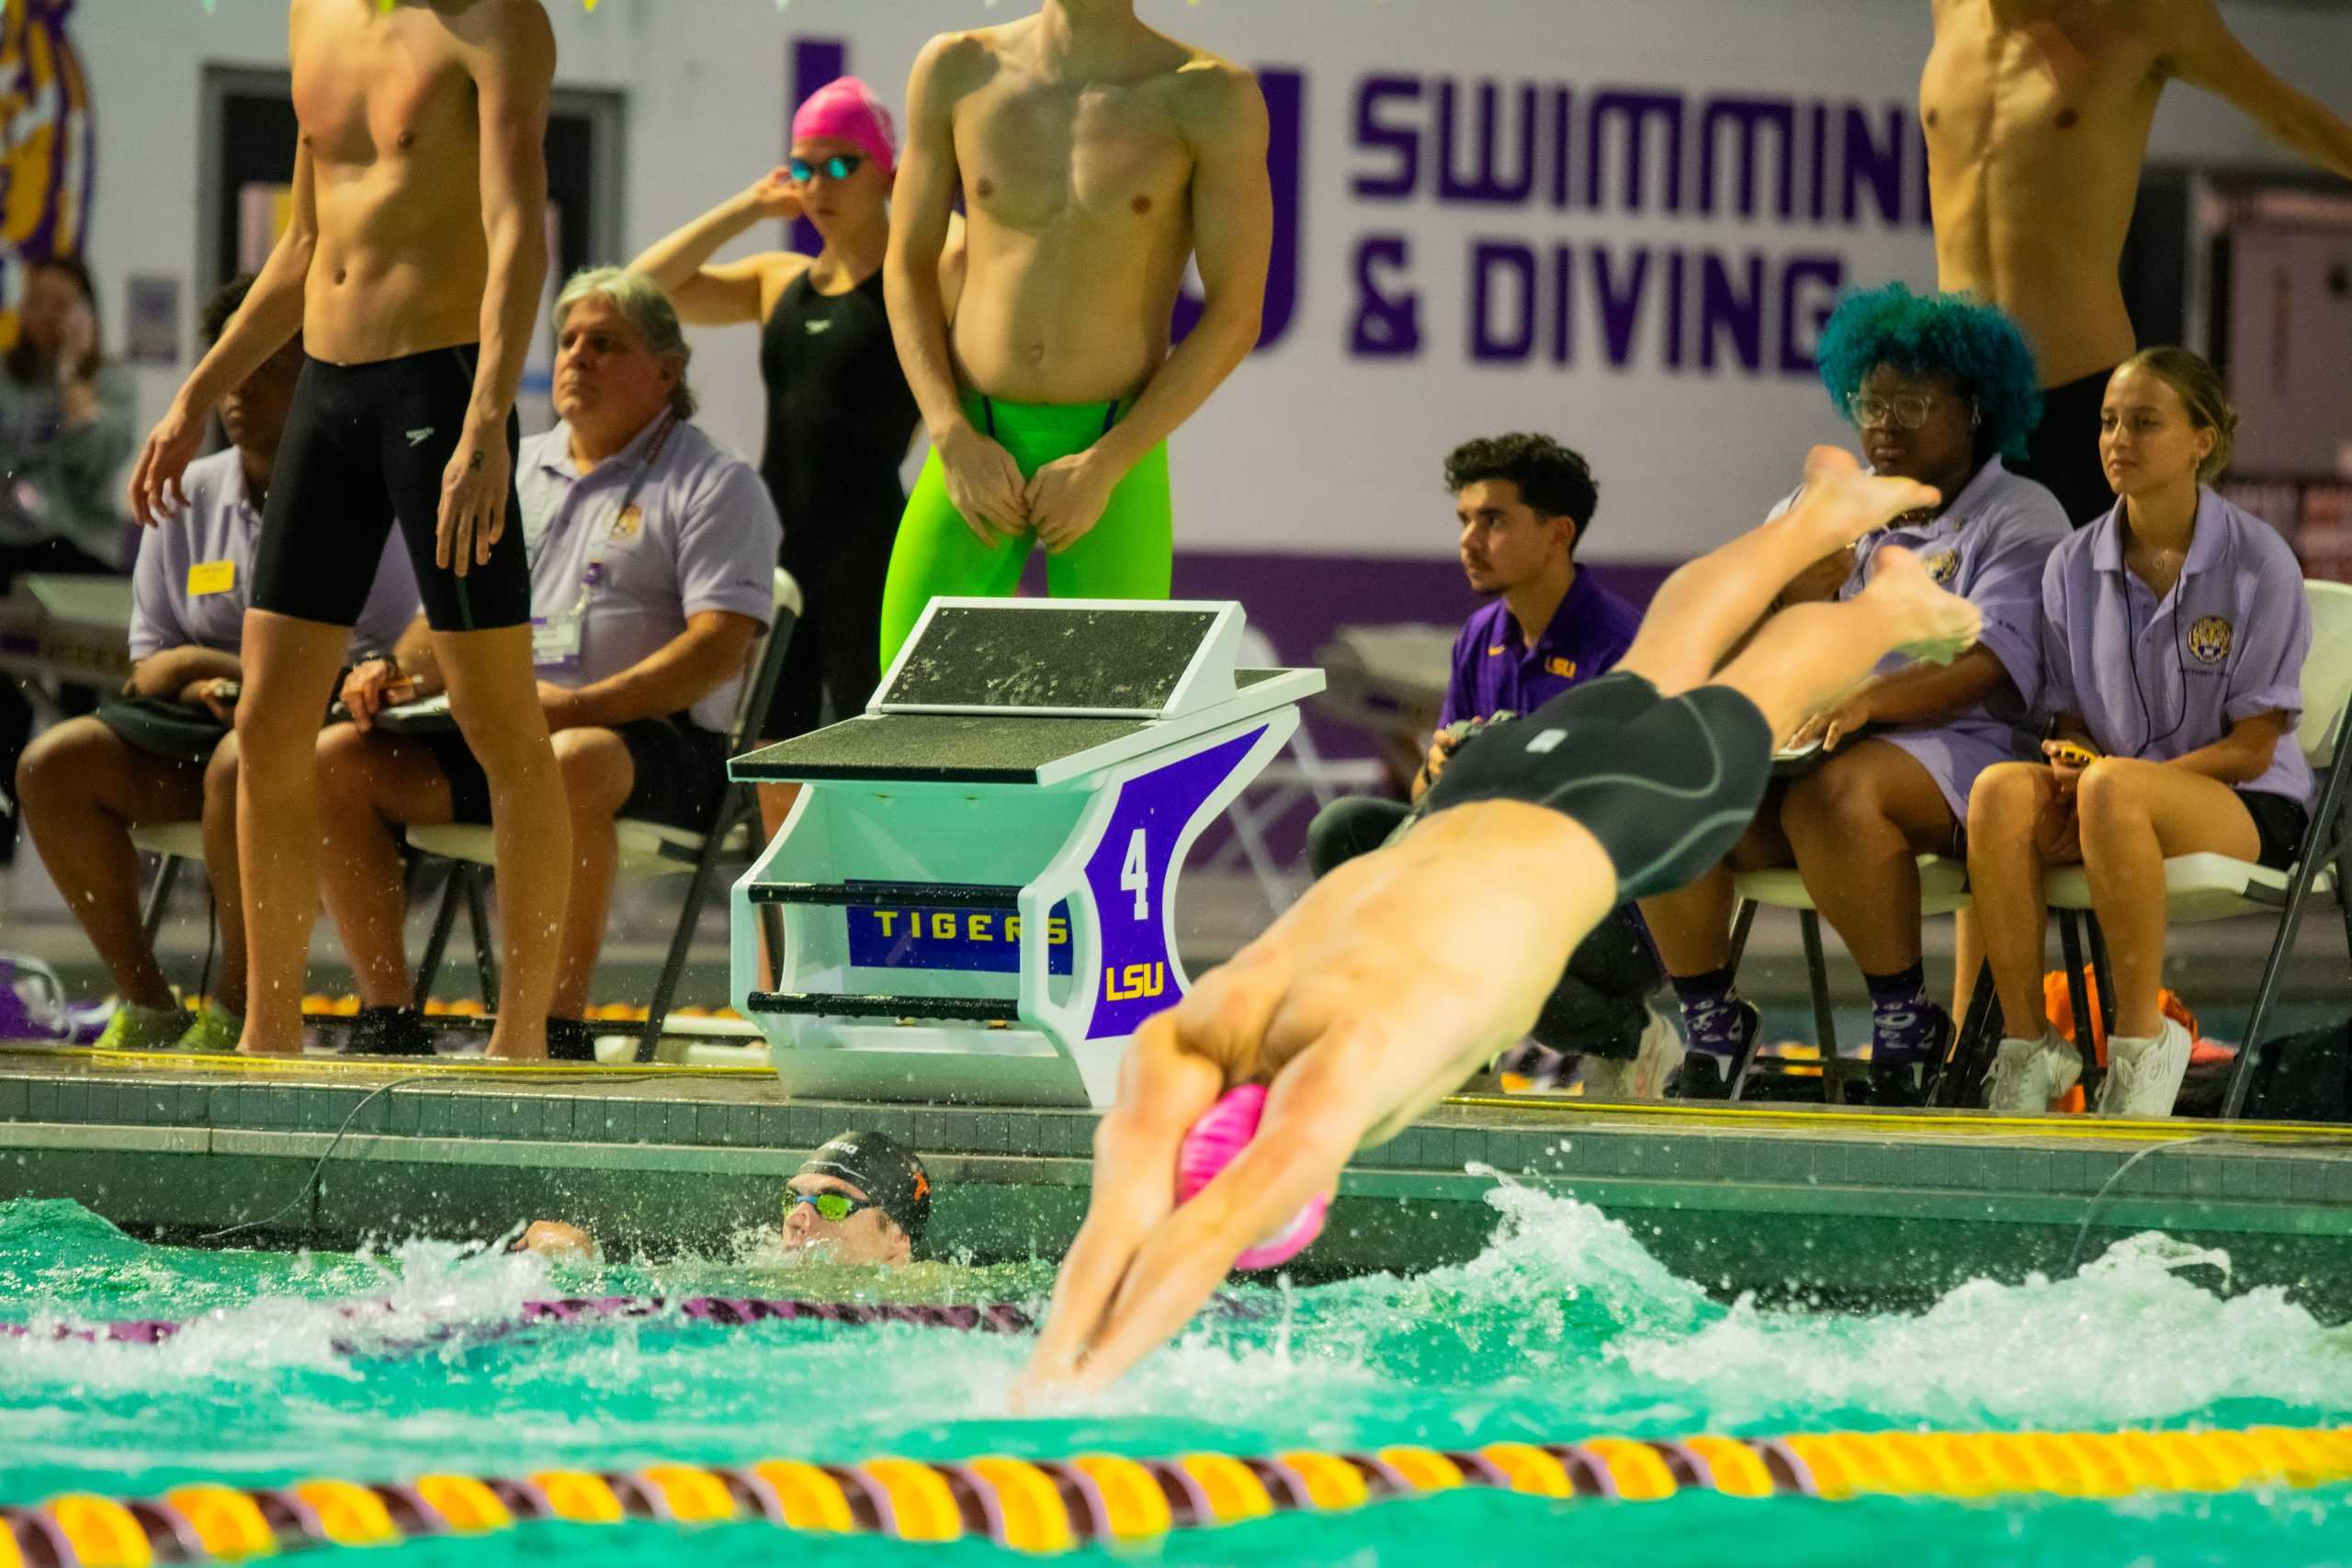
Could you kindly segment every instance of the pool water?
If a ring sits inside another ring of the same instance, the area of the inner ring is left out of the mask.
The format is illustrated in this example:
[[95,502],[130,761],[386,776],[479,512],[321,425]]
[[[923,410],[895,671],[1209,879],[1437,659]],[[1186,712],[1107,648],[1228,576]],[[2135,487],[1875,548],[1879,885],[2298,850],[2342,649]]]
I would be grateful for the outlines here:
[[[1098,1405],[1052,1420],[1015,1419],[1005,1404],[1024,1341],[931,1329],[777,1323],[730,1329],[660,1320],[556,1325],[470,1341],[431,1338],[449,1326],[495,1329],[535,1295],[643,1292],[1043,1303],[1051,1267],[922,1265],[893,1276],[791,1262],[766,1238],[746,1237],[733,1257],[647,1265],[566,1266],[419,1240],[379,1255],[207,1251],[143,1245],[71,1202],[0,1202],[0,1316],[16,1322],[200,1317],[193,1329],[158,1347],[0,1338],[0,1503],[28,1504],[72,1488],[130,1495],[209,1477],[254,1486],[320,1475],[390,1481],[435,1470],[482,1473],[799,1457],[848,1463],[888,1452],[918,1458],[1428,1445],[1891,1427],[1971,1429],[2337,1424],[2352,1418],[2352,1333],[2322,1325],[2277,1290],[2232,1291],[2226,1258],[2148,1235],[2124,1242],[2070,1280],[1962,1286],[1922,1314],[1868,1316],[1724,1305],[1665,1269],[1622,1226],[1578,1202],[1498,1186],[1493,1242],[1471,1263],[1411,1278],[1375,1276],[1293,1292],[1246,1285],[1236,1293],[1257,1313],[1213,1314]],[[1157,1554],[1168,1562],[1448,1563],[1532,1562],[1573,1551],[1650,1564],[1742,1562],[2320,1562],[2352,1557],[2345,1489],[2082,1503],[1748,1502],[1695,1494],[1656,1504],[1569,1504],[1476,1492],[1171,1537]],[[549,1526],[476,1541],[417,1541],[368,1561],[415,1564],[561,1562],[578,1568],[672,1560],[681,1545],[673,1526]],[[1001,1557],[992,1547],[828,1540],[825,1562],[969,1562]],[[764,1524],[707,1529],[692,1549],[729,1560],[799,1550]],[[363,1344],[340,1303],[390,1300]]]

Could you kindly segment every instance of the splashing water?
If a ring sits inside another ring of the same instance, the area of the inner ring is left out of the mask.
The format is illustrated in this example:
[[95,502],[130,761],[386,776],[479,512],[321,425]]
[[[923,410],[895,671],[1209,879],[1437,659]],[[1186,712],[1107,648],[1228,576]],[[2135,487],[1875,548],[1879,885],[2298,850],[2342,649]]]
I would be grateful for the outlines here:
[[[1413,1277],[1373,1276],[1315,1288],[1241,1286],[1250,1314],[1212,1314],[1097,1404],[1048,1420],[1015,1420],[1005,1403],[1023,1342],[921,1329],[775,1323],[729,1329],[663,1319],[546,1326],[481,1343],[431,1339],[435,1329],[505,1324],[534,1295],[621,1292],[1044,1303],[1051,1267],[922,1265],[895,1274],[791,1263],[758,1237],[724,1258],[589,1268],[420,1240],[363,1255],[209,1252],[142,1245],[69,1202],[0,1202],[0,1315],[27,1324],[163,1315],[198,1320],[160,1348],[0,1339],[0,1502],[25,1502],[74,1487],[134,1494],[210,1475],[255,1483],[321,1474],[386,1480],[422,1472],[810,1457],[1033,1455],[1557,1440],[1585,1435],[1921,1427],[1989,1427],[2340,1422],[2352,1415],[2352,1342],[2271,1289],[2231,1292],[2227,1258],[2147,1235],[2118,1246],[2071,1280],[1962,1285],[1919,1314],[1837,1314],[1722,1304],[1657,1264],[1625,1228],[1585,1204],[1502,1184],[1488,1195],[1500,1221],[1490,1245],[1471,1262]],[[1170,1562],[1522,1562],[1567,1549],[1622,1551],[1653,1562],[1825,1562],[1903,1553],[1920,1562],[2312,1562],[2342,1557],[2326,1520],[2344,1497],[2249,1495],[2122,1504],[1744,1504],[1695,1496],[1653,1506],[1562,1506],[1482,1494],[1170,1540]],[[566,1561],[592,1565],[666,1558],[675,1538],[654,1526],[564,1536]],[[402,1562],[507,1562],[551,1550],[520,1538],[401,1548]],[[986,1549],[918,1549],[877,1541],[829,1544],[827,1562],[978,1561]],[[779,1550],[761,1526],[710,1536],[725,1555]],[[376,1301],[380,1341],[354,1342],[351,1303]]]

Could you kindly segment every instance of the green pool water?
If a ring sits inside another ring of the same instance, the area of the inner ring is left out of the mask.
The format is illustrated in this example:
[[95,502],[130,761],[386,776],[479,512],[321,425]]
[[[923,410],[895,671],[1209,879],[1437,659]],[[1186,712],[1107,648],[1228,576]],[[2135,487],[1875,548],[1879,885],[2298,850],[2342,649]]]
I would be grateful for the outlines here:
[[[2233,1291],[2224,1258],[2144,1235],[2121,1245],[2069,1280],[1962,1286],[1919,1315],[1828,1314],[1720,1303],[1657,1264],[1624,1228],[1575,1201],[1498,1188],[1492,1243],[1472,1263],[1412,1278],[1370,1277],[1296,1292],[1241,1286],[1263,1315],[1207,1320],[1099,1405],[1050,1420],[1013,1418],[1004,1396],[1025,1349],[1021,1340],[931,1330],[779,1324],[725,1329],[658,1321],[551,1327],[484,1342],[410,1348],[436,1328],[499,1324],[533,1295],[620,1292],[1042,1302],[1051,1268],[926,1265],[892,1276],[790,1263],[755,1236],[728,1258],[574,1269],[424,1241],[363,1256],[198,1250],[143,1245],[70,1202],[0,1202],[0,1314],[13,1321],[201,1318],[191,1331],[158,1348],[0,1339],[0,1503],[29,1503],[71,1488],[138,1495],[201,1477],[257,1485],[318,1475],[394,1481],[433,1469],[480,1472],[789,1457],[848,1462],[888,1452],[920,1458],[1427,1444],[1885,1427],[1994,1429],[2341,1423],[2352,1418],[2352,1334],[2322,1325],[2276,1290]],[[1742,1502],[1699,1495],[1642,1505],[1563,1504],[1479,1492],[1172,1537],[1153,1556],[1175,1563],[1471,1564],[1589,1559],[1633,1563],[2310,1563],[2352,1560],[2352,1495],[2339,1490],[2077,1503]],[[424,1541],[368,1557],[383,1564],[557,1562],[588,1568],[674,1562],[970,1562],[1001,1556],[989,1546],[797,1540],[762,1525],[680,1531],[546,1525],[480,1541]],[[354,1332],[336,1303],[381,1298],[396,1303],[383,1346],[335,1348]]]

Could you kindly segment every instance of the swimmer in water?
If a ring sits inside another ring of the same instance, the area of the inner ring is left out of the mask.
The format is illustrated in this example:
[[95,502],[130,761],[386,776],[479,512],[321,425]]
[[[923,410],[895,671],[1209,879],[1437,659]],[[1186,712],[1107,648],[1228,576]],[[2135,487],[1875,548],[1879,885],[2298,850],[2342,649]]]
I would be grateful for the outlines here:
[[[1351,1154],[1401,1132],[1528,1029],[1577,942],[1619,904],[1673,887],[1718,860],[1754,816],[1769,777],[1774,742],[1841,698],[1892,650],[1948,661],[1974,642],[1980,619],[1974,606],[1938,587],[1908,550],[1883,548],[1870,586],[1846,603],[1793,605],[1756,626],[1782,586],[1812,562],[1940,496],[1914,480],[1864,476],[1848,453],[1815,448],[1803,491],[1787,512],[1678,570],[1661,588],[1618,669],[1463,747],[1430,794],[1430,816],[1401,839],[1326,876],[1258,940],[1138,1032],[1114,1105],[1099,1124],[1091,1210],[1060,1274],[1046,1326],[1015,1398],[1025,1406],[1103,1388],[1190,1320],[1242,1255],[1334,1188]],[[1178,1156],[1194,1124],[1238,1085],[1268,1087],[1259,1134],[1191,1201],[1177,1203]]]
[[[923,1160],[888,1135],[876,1131],[852,1131],[837,1135],[808,1156],[787,1185],[781,1237],[787,1251],[841,1264],[896,1268],[913,1261],[921,1249],[931,1210],[932,1186]],[[593,1258],[597,1248],[587,1231],[558,1220],[532,1222],[515,1249]]]
[[[908,92],[908,134],[884,272],[891,329],[934,447],[900,523],[884,589],[880,659],[887,667],[934,595],[1010,595],[1034,544],[1045,546],[1053,597],[1166,599],[1171,591],[1172,526],[1166,442],[1249,355],[1260,337],[1273,228],[1266,103],[1250,72],[1147,28],[1130,0],[1045,0],[1032,17],[934,38],[917,59]],[[940,279],[957,195],[967,215],[964,288],[951,313]],[[1171,348],[1172,320],[1189,262],[1199,276],[1204,308],[1184,340]]]

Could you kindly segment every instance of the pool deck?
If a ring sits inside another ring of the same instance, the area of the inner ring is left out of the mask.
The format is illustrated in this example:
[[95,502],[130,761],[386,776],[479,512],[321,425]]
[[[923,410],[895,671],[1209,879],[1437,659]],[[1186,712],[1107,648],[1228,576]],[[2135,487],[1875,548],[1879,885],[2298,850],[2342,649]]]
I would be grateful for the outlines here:
[[[0,1198],[70,1198],[129,1229],[178,1239],[251,1224],[243,1241],[344,1247],[368,1236],[493,1236],[533,1216],[582,1222],[617,1250],[719,1249],[742,1228],[774,1222],[779,1185],[810,1147],[848,1126],[877,1126],[924,1153],[938,1189],[933,1242],[984,1260],[1061,1252],[1082,1214],[1094,1115],[1081,1111],[793,1102],[764,1068],[538,1068],[151,1058],[0,1046]],[[2283,1284],[2332,1320],[2352,1320],[2352,1128],[1606,1103],[1561,1097],[1462,1098],[1350,1166],[1330,1227],[1307,1259],[1317,1273],[1424,1268],[1473,1257],[1493,1230],[1487,1170],[1589,1202],[1630,1225],[1662,1263],[1713,1290],[1839,1299],[1926,1299],[1970,1277],[2056,1273],[2120,1235],[2157,1228],[2230,1253],[2234,1285]]]

